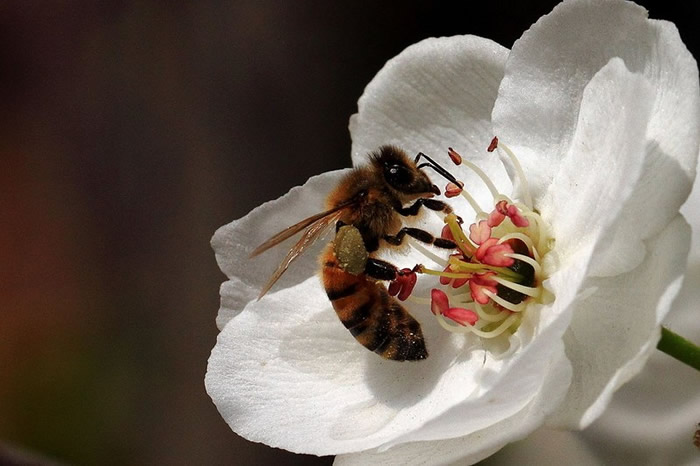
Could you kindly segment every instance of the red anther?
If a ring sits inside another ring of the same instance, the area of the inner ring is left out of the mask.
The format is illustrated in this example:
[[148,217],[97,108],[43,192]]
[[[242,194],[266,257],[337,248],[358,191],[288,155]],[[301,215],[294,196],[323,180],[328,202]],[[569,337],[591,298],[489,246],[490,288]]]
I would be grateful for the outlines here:
[[402,285],[400,280],[404,277],[397,276],[397,278],[391,281],[387,290],[390,296],[395,296],[401,291]]
[[[444,276],[440,276],[439,279],[440,284],[443,285],[448,285],[453,279],[449,277]],[[444,272],[452,272],[451,267],[448,265],[444,270]]]
[[510,218],[514,226],[519,227],[526,227],[530,224],[528,220],[520,214],[520,210],[514,205],[510,204],[504,200],[500,200],[495,206],[494,211],[490,213],[488,220],[489,226],[497,226],[503,221],[506,216]]
[[[417,274],[414,272],[409,270],[408,274],[404,275],[404,279],[401,290],[396,297],[401,301],[405,301],[411,294],[417,282]],[[407,268],[403,270],[408,270]]]
[[497,294],[497,287],[498,283],[488,277],[495,275],[495,272],[486,272],[488,273],[474,275],[469,282],[472,299],[480,304],[484,305],[488,303],[489,297],[484,292],[484,290],[488,290],[494,294]]
[[453,307],[455,308],[450,308],[443,312],[444,316],[462,326],[473,325],[478,321],[478,315],[474,311],[467,309]]
[[445,197],[450,198],[454,197],[458,195],[462,192],[463,188],[463,183],[459,182],[460,183],[459,185],[451,182],[450,182],[446,185],[445,190]]
[[495,209],[497,211],[501,214],[507,216],[508,214],[508,205],[507,201],[503,200],[501,200],[496,204]]
[[505,243],[497,244],[497,238],[491,238],[479,246],[476,253],[477,259],[484,264],[500,267],[510,267],[515,261],[512,257],[508,257],[507,254],[513,254],[513,250],[510,245]]
[[490,238],[481,244],[475,253],[475,257],[479,262],[483,262],[482,260],[486,254],[489,248],[498,244],[498,238]]
[[402,301],[406,300],[412,292],[417,282],[417,276],[416,271],[420,269],[421,266],[417,266],[412,269],[404,268],[398,271],[396,278],[390,282],[387,292],[392,296],[395,296]]
[[446,239],[453,241],[455,241],[455,239],[453,236],[450,228],[449,225],[445,225],[442,230],[441,234],[441,238]]
[[488,152],[493,152],[498,146],[498,138],[496,137],[494,137],[491,142],[487,149]]
[[501,224],[505,218],[505,215],[502,214],[496,210],[495,210],[490,213],[488,218],[487,220],[487,224],[491,227],[495,227]]
[[460,165],[462,162],[462,158],[460,154],[455,151],[452,147],[448,147],[448,154],[452,161],[455,165]]
[[431,289],[431,312],[435,315],[442,314],[449,309],[449,300],[446,294],[442,291],[438,289]]
[[473,243],[480,245],[481,244],[491,237],[491,228],[486,220],[482,220],[477,223],[471,224],[469,230],[470,234],[469,237]]
[[465,285],[470,279],[468,278],[455,278],[457,279],[453,279],[451,286],[453,288],[459,288]]
[[520,213],[519,209],[513,205],[508,205],[508,216],[516,227],[526,227],[529,225],[529,221],[524,217]]

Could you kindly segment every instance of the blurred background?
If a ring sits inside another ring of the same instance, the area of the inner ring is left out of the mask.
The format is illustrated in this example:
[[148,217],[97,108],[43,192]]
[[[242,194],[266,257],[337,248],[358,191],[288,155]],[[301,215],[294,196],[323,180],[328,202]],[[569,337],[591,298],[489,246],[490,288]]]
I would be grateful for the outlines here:
[[[464,2],[460,10],[437,2],[209,1],[56,1],[3,2],[0,6],[0,157],[0,464],[19,450],[57,462],[72,464],[330,464],[332,459],[296,455],[242,440],[227,427],[203,388],[206,363],[217,334],[218,287],[225,277],[218,269],[208,241],[216,228],[243,215],[262,202],[276,198],[313,175],[350,165],[347,123],[366,84],[386,61],[410,44],[427,37],[470,33],[488,37],[508,47],[539,17],[551,10],[556,1]],[[693,54],[698,57],[697,28],[700,17],[698,2],[641,2],[653,17],[673,21]]]

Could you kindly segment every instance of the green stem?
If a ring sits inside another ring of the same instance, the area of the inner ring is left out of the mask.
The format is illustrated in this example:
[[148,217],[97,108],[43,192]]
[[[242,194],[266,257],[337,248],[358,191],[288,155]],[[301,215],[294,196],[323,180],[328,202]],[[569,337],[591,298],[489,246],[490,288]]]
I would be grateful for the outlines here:
[[690,366],[700,371],[700,347],[662,326],[661,338],[657,346],[657,349]]

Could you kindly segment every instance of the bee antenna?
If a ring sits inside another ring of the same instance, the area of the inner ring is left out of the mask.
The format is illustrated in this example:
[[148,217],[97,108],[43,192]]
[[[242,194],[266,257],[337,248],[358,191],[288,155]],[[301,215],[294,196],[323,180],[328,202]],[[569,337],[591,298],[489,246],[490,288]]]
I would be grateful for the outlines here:
[[453,183],[458,185],[460,184],[453,175],[452,175],[445,169],[436,162],[431,158],[425,154],[419,151],[415,159],[415,163],[417,164],[421,157],[425,158],[428,162],[417,165],[417,168],[420,169],[424,167],[432,168],[434,170],[449,181]]

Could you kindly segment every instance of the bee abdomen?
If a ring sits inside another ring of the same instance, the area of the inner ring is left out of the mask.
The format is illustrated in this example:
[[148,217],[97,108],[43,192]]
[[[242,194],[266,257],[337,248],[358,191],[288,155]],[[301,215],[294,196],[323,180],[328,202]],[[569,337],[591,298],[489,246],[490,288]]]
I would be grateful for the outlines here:
[[374,312],[370,312],[370,316],[359,324],[349,329],[351,333],[363,346],[387,359],[402,361],[407,360],[418,360],[425,359],[428,355],[420,326],[417,321],[410,316],[406,310],[387,295],[390,304],[387,308],[378,303],[373,303]]
[[331,248],[325,256],[322,275],[326,292],[340,320],[361,345],[387,359],[400,361],[425,359],[428,355],[420,325],[396,300],[389,295],[384,287],[368,279],[363,275],[353,275],[345,272],[334,259]]

